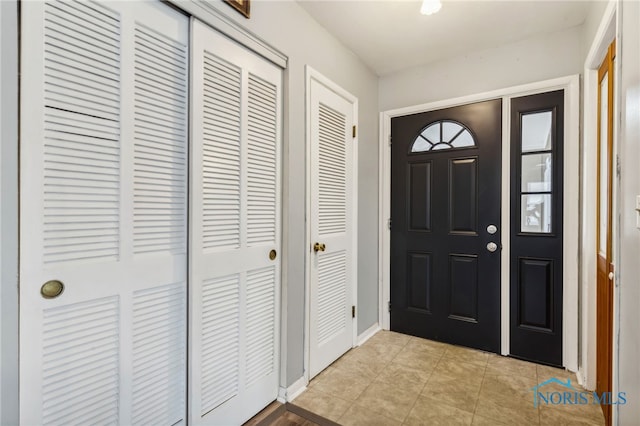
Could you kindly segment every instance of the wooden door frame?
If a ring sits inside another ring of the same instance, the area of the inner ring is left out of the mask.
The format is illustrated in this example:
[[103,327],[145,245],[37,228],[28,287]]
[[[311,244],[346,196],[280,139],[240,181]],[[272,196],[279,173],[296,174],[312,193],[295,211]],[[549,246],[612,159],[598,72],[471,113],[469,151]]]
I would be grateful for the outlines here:
[[[596,279],[597,292],[596,299],[596,342],[597,346],[596,363],[596,392],[612,392],[613,370],[613,300],[614,294],[613,287],[614,283],[613,246],[613,203],[614,195],[613,191],[614,179],[614,151],[615,117],[614,90],[616,78],[613,65],[616,54],[616,43],[615,39],[608,48],[607,53],[598,70],[598,98],[597,107],[598,111],[597,130],[597,174],[596,197],[597,201],[596,216],[596,262],[597,266]],[[603,144],[606,144],[607,178],[606,184],[607,198],[606,202],[607,226],[604,265],[601,265],[600,245],[602,236],[600,232],[602,193],[601,183],[602,175],[602,153]],[[602,82],[605,75],[607,76],[607,105],[606,118],[602,116]],[[606,425],[611,424],[612,405],[602,405]],[[602,285],[606,286],[607,304],[602,306],[599,296],[600,290]],[[601,368],[606,368],[604,388],[597,386]],[[605,119],[607,123],[606,141],[602,141],[602,123]],[[602,342],[601,329],[606,330],[607,341],[603,347]],[[605,270],[604,285],[600,282],[601,269]],[[603,360],[605,353],[608,358],[608,364],[603,366]]]
[[388,222],[391,212],[390,198],[391,192],[391,152],[390,145],[391,119],[395,117],[462,105],[501,97],[503,101],[502,155],[501,222],[502,241],[501,264],[501,354],[509,355],[509,310],[510,248],[509,244],[510,226],[510,137],[510,114],[511,98],[536,94],[557,90],[565,90],[564,106],[565,110],[564,198],[563,237],[564,242],[563,255],[564,259],[563,268],[563,366],[571,371],[578,371],[579,335],[578,277],[579,267],[577,254],[579,245],[579,221],[575,220],[579,215],[579,152],[580,130],[579,126],[580,98],[580,75],[574,75],[462,97],[380,112],[379,176],[379,323],[382,329],[388,330],[390,325],[390,314],[388,308],[390,293],[390,233]]
[[[310,294],[312,257],[311,250],[311,196],[312,192],[311,183],[311,148],[312,144],[311,137],[311,86],[312,80],[324,86],[346,100],[353,105],[353,125],[358,129],[358,98],[344,89],[309,65],[305,65],[305,113],[306,121],[305,125],[306,173],[306,191],[305,220],[306,224],[305,241],[305,275],[304,354],[303,364],[304,368],[303,376],[287,388],[285,400],[290,401],[304,391],[310,380],[310,311],[311,305]],[[353,302],[356,307],[356,313],[353,323],[352,347],[356,346],[358,335],[357,295],[358,257],[357,253],[358,229],[358,202],[358,131],[356,131],[353,140],[353,199],[355,200],[351,214],[351,220],[353,225],[352,248],[353,252],[352,295]]]

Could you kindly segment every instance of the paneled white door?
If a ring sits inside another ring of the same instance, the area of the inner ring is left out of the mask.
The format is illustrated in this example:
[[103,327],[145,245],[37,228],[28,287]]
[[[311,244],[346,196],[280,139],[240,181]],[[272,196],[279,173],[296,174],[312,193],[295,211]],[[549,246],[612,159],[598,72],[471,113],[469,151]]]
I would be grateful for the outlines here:
[[192,20],[192,123],[190,207],[190,307],[189,420],[191,424],[240,425],[277,397],[278,383],[280,280],[280,161],[282,77],[281,69],[252,53],[198,21]]
[[334,91],[332,82],[310,78],[310,167],[311,201],[310,220],[311,232],[310,293],[310,378],[314,377],[353,346],[354,319],[352,313],[355,306],[353,291],[356,282],[355,251],[355,183],[354,162],[355,148],[354,113],[355,100],[346,98]]
[[20,314],[20,418],[22,424],[184,424],[186,420],[186,237],[188,70],[189,20],[161,2],[109,2],[48,1],[22,3],[21,63]]

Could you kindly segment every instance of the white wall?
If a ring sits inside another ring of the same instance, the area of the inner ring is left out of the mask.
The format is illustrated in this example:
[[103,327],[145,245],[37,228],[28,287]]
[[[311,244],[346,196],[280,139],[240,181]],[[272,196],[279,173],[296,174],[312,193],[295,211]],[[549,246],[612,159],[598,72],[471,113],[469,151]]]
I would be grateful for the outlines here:
[[0,1],[0,77],[0,257],[0,425],[18,425],[18,286],[17,278],[18,274],[18,176],[17,134],[18,116],[17,79],[18,73],[17,48],[18,44],[17,33],[17,3],[13,1]]
[[210,2],[211,6],[224,13],[288,56],[289,62],[285,77],[285,141],[284,152],[285,174],[284,178],[285,242],[284,289],[287,311],[287,329],[282,331],[288,345],[284,352],[286,368],[286,383],[290,385],[303,375],[303,371],[305,250],[309,249],[305,244],[305,75],[304,66],[308,64],[359,99],[359,151],[358,254],[358,332],[362,332],[378,321],[377,215],[378,201],[377,166],[378,162],[377,107],[378,103],[377,76],[357,57],[316,22],[294,1],[253,1],[251,5],[251,19],[246,19],[221,2]]
[[379,78],[379,109],[382,111],[495,90],[548,79],[581,73],[583,64],[582,45],[582,27],[575,27],[570,29],[529,39],[423,66],[413,68]]
[[640,3],[635,1],[618,1],[619,22],[619,57],[620,71],[619,76],[620,114],[619,150],[621,162],[621,172],[619,184],[619,218],[618,293],[619,310],[618,314],[619,334],[614,341],[614,364],[618,366],[614,374],[614,390],[627,393],[628,404],[617,407],[617,424],[624,425],[637,424],[640,417],[640,364],[637,359],[640,352],[640,279],[640,230],[636,226],[636,196],[640,195],[640,139]]

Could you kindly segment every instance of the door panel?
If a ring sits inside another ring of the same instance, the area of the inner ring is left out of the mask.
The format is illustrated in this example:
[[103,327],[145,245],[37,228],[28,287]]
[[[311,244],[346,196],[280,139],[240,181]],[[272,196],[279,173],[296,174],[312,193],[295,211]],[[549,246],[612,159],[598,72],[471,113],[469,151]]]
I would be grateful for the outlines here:
[[562,367],[563,286],[562,281],[563,225],[563,175],[564,91],[557,91],[512,99],[511,122],[511,144],[512,148],[511,177],[511,252],[510,309],[511,313],[510,338],[510,354],[516,357]]
[[280,273],[280,206],[281,70],[201,23],[192,20],[192,133],[190,203],[190,316],[189,419],[191,424],[242,424],[277,397],[278,381]]
[[[615,105],[613,101],[614,93],[615,57],[615,40],[610,46],[598,72],[599,89],[598,94],[598,171],[597,200],[598,204],[597,227],[597,358],[596,391],[600,394],[612,391],[613,335],[613,299],[614,275],[612,233],[613,185],[613,152]],[[604,404],[602,408],[605,416],[606,424],[611,424],[611,406]]]
[[479,204],[477,189],[478,170],[477,167],[477,159],[473,158],[451,160],[450,164],[449,193],[448,198],[451,204],[449,210],[451,216],[449,221],[450,225],[450,233],[477,233],[477,213],[476,209]]
[[[159,2],[132,2],[97,3],[47,1],[22,3],[21,125],[20,382],[20,417],[23,424],[180,424],[185,422],[186,316],[186,201],[188,49],[188,19]],[[53,298],[44,298],[40,287],[49,280],[59,280],[64,286],[62,293]]]
[[501,100],[495,100],[392,119],[392,166],[391,293],[391,330],[496,352],[499,348],[500,324],[500,253],[487,251],[486,245],[491,241],[500,246],[500,229],[493,235],[486,232],[487,225],[500,223],[500,186]]
[[311,247],[310,302],[310,378],[315,376],[352,347],[354,321],[352,317],[353,291],[355,271],[354,244],[355,223],[354,218],[354,139],[352,132],[354,121],[354,105],[314,79],[311,79],[310,103],[311,171],[311,245],[322,244],[321,250]]
[[449,274],[450,280],[449,285],[450,297],[449,318],[454,318],[475,322],[479,321],[477,313],[478,309],[478,257],[473,255],[449,255]]

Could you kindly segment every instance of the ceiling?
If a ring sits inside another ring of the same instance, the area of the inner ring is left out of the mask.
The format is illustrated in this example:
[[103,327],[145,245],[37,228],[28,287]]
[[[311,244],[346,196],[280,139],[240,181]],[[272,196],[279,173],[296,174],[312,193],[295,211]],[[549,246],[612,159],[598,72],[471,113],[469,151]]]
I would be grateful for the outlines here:
[[525,39],[541,34],[555,32],[582,24],[589,11],[591,1],[514,0],[508,1],[482,0],[442,0],[443,6],[440,12],[430,16],[420,15],[420,2],[413,0],[373,0],[363,1],[341,0],[297,0],[310,15],[357,55],[375,72],[381,76],[411,67],[425,64]]

